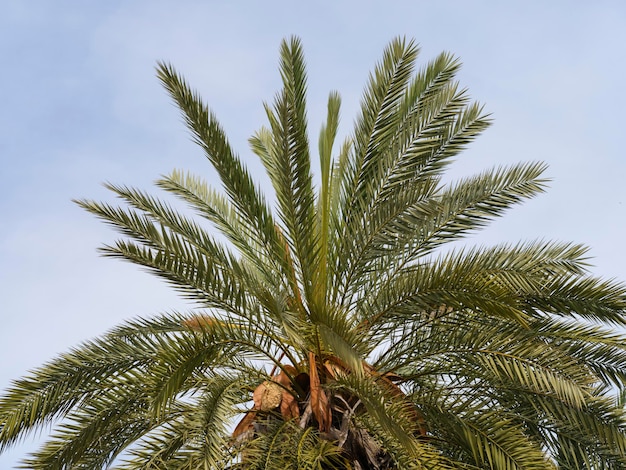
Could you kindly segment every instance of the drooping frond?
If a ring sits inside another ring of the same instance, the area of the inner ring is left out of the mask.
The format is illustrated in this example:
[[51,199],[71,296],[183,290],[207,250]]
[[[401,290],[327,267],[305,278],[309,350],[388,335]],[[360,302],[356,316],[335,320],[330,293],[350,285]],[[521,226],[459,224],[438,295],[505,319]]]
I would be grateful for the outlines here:
[[167,425],[152,432],[139,442],[139,446],[131,451],[126,463],[118,467],[122,469],[149,468],[154,467],[181,468],[225,468],[235,457],[229,450],[231,446],[229,442],[230,438],[227,424],[233,417],[234,411],[241,407],[247,398],[247,391],[256,377],[252,376],[233,376],[223,375],[206,379],[202,384],[203,394],[190,404],[181,403],[175,407],[180,409]]

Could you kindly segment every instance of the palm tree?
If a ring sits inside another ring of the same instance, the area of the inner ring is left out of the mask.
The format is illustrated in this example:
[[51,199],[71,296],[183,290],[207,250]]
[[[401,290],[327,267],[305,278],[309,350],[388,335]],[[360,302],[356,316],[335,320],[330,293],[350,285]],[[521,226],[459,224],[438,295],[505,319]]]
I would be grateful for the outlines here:
[[301,43],[294,37],[281,45],[280,73],[285,86],[266,110],[269,123],[250,139],[251,148],[263,164],[272,183],[276,203],[273,211],[211,112],[170,65],[160,63],[157,73],[221,180],[223,192],[210,188],[201,178],[176,171],[158,181],[156,185],[186,202],[200,217],[197,221],[145,192],[124,186],[107,185],[126,204],[122,207],[82,199],[79,204],[119,230],[125,237],[102,250],[104,254],[136,263],[159,275],[195,303],[192,311],[132,321],[49,362],[13,384],[0,400],[0,451],[55,422],[49,441],[24,461],[30,469],[390,469],[394,468],[531,469],[613,469],[626,468],[626,417],[615,396],[626,382],[626,341],[611,329],[626,325],[626,287],[589,275],[585,246],[541,241],[474,248],[446,245],[476,231],[514,205],[545,190],[544,164],[527,163],[493,169],[448,185],[441,178],[452,158],[489,125],[489,118],[455,81],[460,62],[445,52],[415,73],[417,45],[403,39],[393,40],[369,79],[352,135],[334,151],[341,99],[335,92],[329,95],[327,120],[319,135],[320,184],[314,185],[305,106],[306,78]]

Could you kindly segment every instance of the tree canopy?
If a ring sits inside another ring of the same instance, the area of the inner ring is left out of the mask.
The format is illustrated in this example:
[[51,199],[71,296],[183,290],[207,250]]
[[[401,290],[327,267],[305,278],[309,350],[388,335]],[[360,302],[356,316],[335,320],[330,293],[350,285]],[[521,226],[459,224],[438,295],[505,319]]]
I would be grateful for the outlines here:
[[192,217],[165,200],[129,186],[106,184],[123,204],[79,200],[78,204],[118,230],[124,237],[101,249],[104,255],[133,262],[161,277],[195,304],[191,310],[132,320],[59,356],[15,382],[0,398],[0,452],[34,431],[54,427],[44,446],[23,461],[27,469],[418,469],[620,469],[626,467],[626,423],[622,397],[626,376],[626,338],[615,329],[626,325],[626,286],[590,274],[586,246],[543,240],[475,247],[456,244],[517,204],[544,191],[546,164],[534,162],[499,167],[447,184],[441,178],[451,162],[490,122],[489,117],[456,81],[460,61],[445,52],[416,71],[417,44],[401,37],[392,41],[370,75],[351,134],[337,144],[341,99],[335,91],[328,96],[327,117],[318,137],[319,184],[315,184],[306,109],[306,72],[301,42],[292,37],[280,45],[280,69],[283,87],[265,108],[268,123],[250,138],[251,158],[258,158],[266,170],[274,193],[262,189],[229,142],[215,115],[170,64],[159,63],[157,75],[182,113],[189,130],[218,175],[222,188],[213,188],[203,178],[175,170],[155,183],[160,189],[186,203],[197,215]]

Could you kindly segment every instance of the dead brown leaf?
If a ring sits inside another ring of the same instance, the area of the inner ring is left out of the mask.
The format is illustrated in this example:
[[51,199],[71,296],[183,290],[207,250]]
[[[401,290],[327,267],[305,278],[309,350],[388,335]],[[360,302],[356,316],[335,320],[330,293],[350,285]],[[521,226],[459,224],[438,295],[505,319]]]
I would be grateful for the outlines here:
[[232,433],[232,437],[235,439],[244,433],[253,429],[253,424],[256,417],[257,412],[253,410],[247,412],[237,425]]
[[282,417],[286,420],[297,418],[300,416],[300,412],[297,401],[292,394],[287,392],[283,392],[282,399],[280,406],[280,410]]
[[214,318],[207,315],[196,315],[192,317],[182,321],[183,326],[185,326],[195,330],[204,330],[216,324],[219,324],[220,321]]
[[332,412],[330,406],[329,400],[325,392],[321,386],[320,379],[318,373],[316,359],[313,352],[309,352],[309,366],[310,388],[310,397],[313,414],[318,422],[320,432],[327,432],[330,428],[332,417]]

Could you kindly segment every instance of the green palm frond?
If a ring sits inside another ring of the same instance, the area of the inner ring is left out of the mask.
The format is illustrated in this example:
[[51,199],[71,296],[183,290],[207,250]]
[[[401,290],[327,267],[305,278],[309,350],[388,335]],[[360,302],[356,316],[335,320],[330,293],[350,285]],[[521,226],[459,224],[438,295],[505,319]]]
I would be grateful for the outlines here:
[[242,223],[248,227],[248,232],[253,237],[272,254],[281,253],[282,247],[276,233],[274,220],[270,210],[264,198],[240,160],[233,152],[227,139],[220,125],[214,115],[203,103],[198,95],[191,90],[183,78],[169,65],[160,62],[157,75],[183,113],[187,124],[193,134],[195,142],[203,148],[207,157],[217,171],[226,192]]
[[468,413],[463,410],[463,403],[457,403],[452,407],[448,406],[445,411],[437,407],[429,407],[427,414],[429,418],[438,422],[442,431],[441,438],[453,443],[452,455],[454,459],[464,462],[469,461],[478,468],[501,468],[506,469],[541,468],[554,468],[546,458],[545,454],[536,445],[524,432],[523,428],[512,419],[496,411],[490,411],[486,408],[474,413]]
[[24,433],[64,416],[86,397],[94,396],[107,389],[103,386],[111,378],[114,388],[116,378],[148,366],[152,363],[160,344],[155,336],[177,334],[185,331],[177,317],[169,316],[148,323],[136,322],[120,327],[102,339],[86,343],[37,369],[28,376],[17,381],[7,390],[0,401],[2,428],[0,432],[2,447],[13,444]]
[[328,468],[343,468],[346,464],[345,458],[341,454],[341,449],[327,440],[323,439],[310,428],[301,430],[292,420],[279,424],[268,422],[264,433],[252,441],[246,449],[246,465],[233,465],[228,467],[229,469],[280,470],[320,470]]
[[315,218],[315,197],[313,192],[305,107],[306,75],[301,45],[297,38],[293,38],[289,41],[284,41],[281,46],[281,62],[280,67],[284,88],[277,96],[273,108],[266,106],[271,129],[271,140],[258,138],[265,145],[262,159],[274,188],[277,198],[280,217],[286,229],[287,240],[294,254],[294,259],[300,273],[299,277],[307,299],[312,299],[311,285],[306,284],[312,281],[315,265],[319,256]]
[[130,452],[126,463],[118,468],[158,468],[165,465],[169,468],[193,468],[209,465],[209,468],[224,468],[233,457],[223,449],[229,449],[229,433],[226,425],[233,417],[233,412],[247,400],[247,391],[255,377],[221,375],[202,380],[202,397],[189,403],[179,403],[173,408],[181,410],[163,426],[146,435],[140,442],[138,447]]

